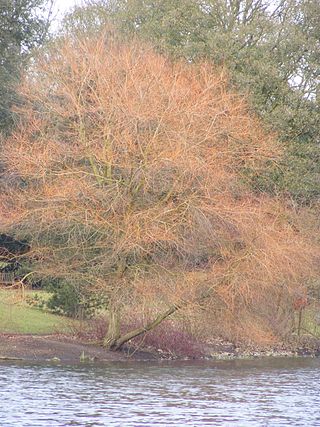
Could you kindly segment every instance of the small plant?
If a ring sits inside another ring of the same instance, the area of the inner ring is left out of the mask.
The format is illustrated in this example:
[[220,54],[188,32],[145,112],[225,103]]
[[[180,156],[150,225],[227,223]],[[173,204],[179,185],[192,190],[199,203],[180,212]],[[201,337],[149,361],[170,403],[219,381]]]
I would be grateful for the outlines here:
[[40,309],[41,310],[45,310],[49,307],[47,307],[47,302],[46,298],[43,297],[37,293],[36,293],[32,295],[28,295],[26,298],[26,302],[29,306]]
[[71,283],[64,281],[54,281],[47,286],[47,289],[52,293],[47,303],[47,307],[50,312],[74,318],[84,319],[88,319],[93,317],[97,311],[106,305],[107,301],[105,297],[99,293],[97,294],[89,294]]
[[87,356],[83,350],[80,356],[80,362],[83,363],[90,362],[94,362],[95,358],[96,357],[92,357],[88,355]]
[[77,293],[75,288],[66,282],[62,281],[52,285],[48,286],[48,290],[52,292],[52,294],[48,301],[47,305],[49,310],[54,313],[59,314],[63,314],[71,317],[75,317],[79,307],[80,302],[78,293]]

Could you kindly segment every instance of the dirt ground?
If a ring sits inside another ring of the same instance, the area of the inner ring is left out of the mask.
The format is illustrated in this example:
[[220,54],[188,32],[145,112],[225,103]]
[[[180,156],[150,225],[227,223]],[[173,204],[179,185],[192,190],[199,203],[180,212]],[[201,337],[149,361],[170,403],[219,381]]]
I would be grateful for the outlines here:
[[36,362],[44,362],[46,361],[66,363],[80,363],[81,361],[90,362],[100,362],[121,361],[128,360],[129,354],[117,352],[112,352],[108,351],[102,347],[96,345],[81,343],[74,339],[56,335],[45,336],[6,334],[0,334],[0,360],[20,360]]
[[[88,363],[102,363],[128,361],[131,360],[139,361],[167,359],[171,360],[171,357],[153,349],[127,349],[121,352],[112,352],[105,349],[102,346],[80,342],[78,339],[61,335],[48,335],[0,334],[0,361],[20,360],[28,362],[74,364],[83,362]],[[229,343],[225,343],[220,340],[206,347],[204,359],[222,359],[262,357],[290,357],[303,356],[320,357],[320,344],[319,340],[311,340],[308,338],[292,345],[288,345],[279,346],[275,348],[263,349],[255,347],[249,348],[237,348],[233,345]]]

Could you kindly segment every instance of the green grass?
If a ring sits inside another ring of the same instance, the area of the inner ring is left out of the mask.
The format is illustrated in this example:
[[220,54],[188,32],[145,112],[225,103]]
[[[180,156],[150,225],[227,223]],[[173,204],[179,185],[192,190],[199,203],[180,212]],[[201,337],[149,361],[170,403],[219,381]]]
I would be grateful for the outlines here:
[[[45,312],[39,309],[30,307],[21,297],[19,291],[11,290],[6,290],[0,289],[0,332],[11,333],[40,334],[65,333],[70,331],[71,321],[64,317],[48,313]],[[28,291],[27,295],[32,295],[32,291]]]

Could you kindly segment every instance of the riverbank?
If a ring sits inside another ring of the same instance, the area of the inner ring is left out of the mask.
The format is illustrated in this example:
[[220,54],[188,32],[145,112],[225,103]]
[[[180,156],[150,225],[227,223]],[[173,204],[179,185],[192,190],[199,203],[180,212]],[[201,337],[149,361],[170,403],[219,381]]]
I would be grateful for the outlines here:
[[[167,354],[158,349],[142,349],[128,348],[121,352],[111,352],[98,345],[82,342],[75,338],[69,336],[59,335],[42,335],[0,334],[0,360],[17,360],[29,362],[45,362],[69,364],[84,363],[101,363],[134,360],[168,360],[178,358],[171,354]],[[285,346],[284,344],[271,348],[243,347],[223,342],[218,340],[213,344],[205,346],[203,354],[199,359],[225,360],[240,359],[246,359],[264,357],[299,357],[301,356],[320,357],[320,341],[303,338],[300,342]],[[179,357],[179,359],[188,359],[183,357]]]
[[170,359],[169,354],[167,356],[160,352],[147,349],[126,348],[122,351],[109,351],[100,345],[86,342],[82,342],[76,337],[57,334],[43,335],[19,334],[2,334],[0,336],[0,361],[9,361],[44,362],[61,363],[66,364],[89,363],[101,363],[122,361],[135,360],[151,360]]
[[46,362],[77,363],[81,361],[97,361],[104,362],[126,360],[126,355],[121,353],[116,353],[108,351],[101,347],[96,345],[78,342],[76,339],[60,335],[32,335],[10,334],[0,334],[0,360],[19,360],[31,362]]

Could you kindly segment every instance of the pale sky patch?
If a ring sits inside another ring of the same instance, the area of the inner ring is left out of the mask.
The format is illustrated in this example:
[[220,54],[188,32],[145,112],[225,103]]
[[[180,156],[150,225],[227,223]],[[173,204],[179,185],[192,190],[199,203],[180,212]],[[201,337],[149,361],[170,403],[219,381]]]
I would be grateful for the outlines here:
[[64,14],[74,7],[74,6],[83,4],[83,0],[54,0],[53,13],[54,18],[60,21]]

